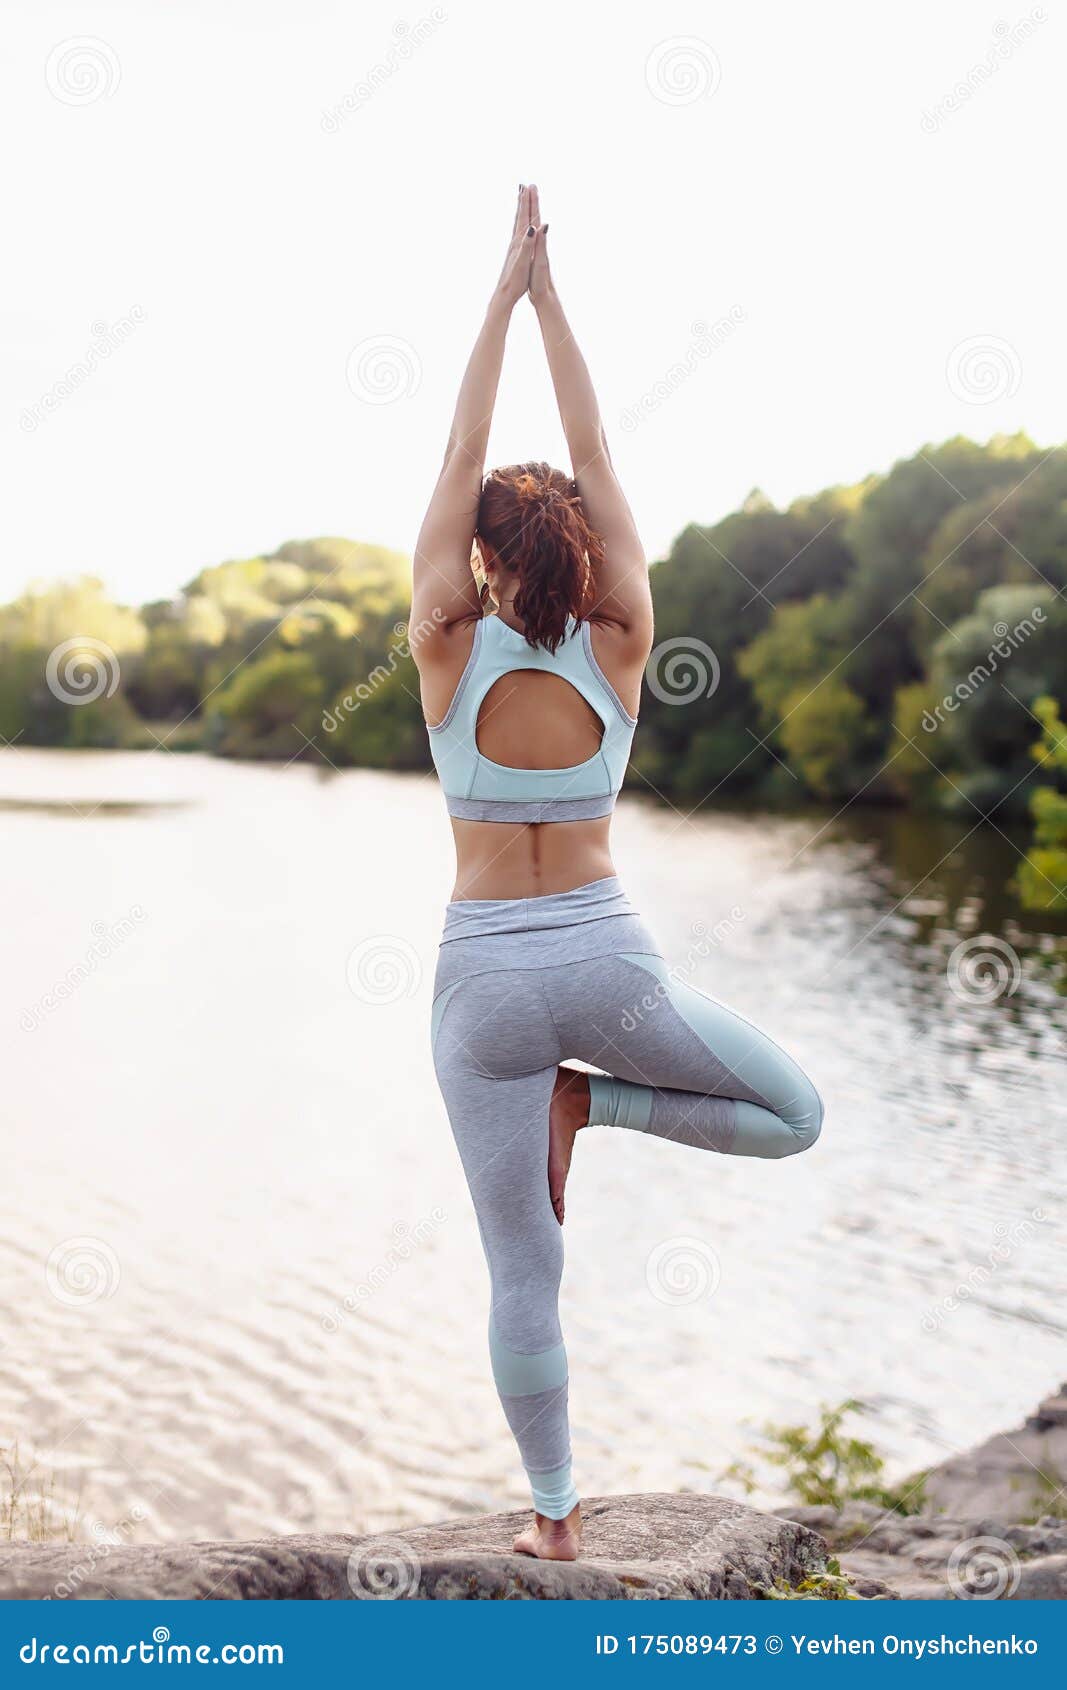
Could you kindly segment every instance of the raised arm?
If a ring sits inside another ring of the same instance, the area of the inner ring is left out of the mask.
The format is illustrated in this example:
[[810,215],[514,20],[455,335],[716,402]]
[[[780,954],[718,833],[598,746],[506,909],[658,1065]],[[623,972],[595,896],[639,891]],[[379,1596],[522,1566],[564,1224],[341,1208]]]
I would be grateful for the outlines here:
[[606,559],[599,576],[595,620],[616,625],[639,646],[651,643],[652,607],[645,554],[627,502],[613,468],[589,370],[575,340],[552,280],[547,255],[547,225],[541,226],[535,190],[530,212],[536,229],[529,291],[538,319],[577,487],[589,524],[603,539]]
[[458,624],[480,616],[480,605],[470,562],[487,445],[512,309],[527,290],[535,235],[530,219],[531,189],[523,186],[519,193],[513,232],[501,277],[493,294],[462,380],[443,465],[417,539],[413,573],[412,648],[416,661],[431,659],[440,647],[440,637]]

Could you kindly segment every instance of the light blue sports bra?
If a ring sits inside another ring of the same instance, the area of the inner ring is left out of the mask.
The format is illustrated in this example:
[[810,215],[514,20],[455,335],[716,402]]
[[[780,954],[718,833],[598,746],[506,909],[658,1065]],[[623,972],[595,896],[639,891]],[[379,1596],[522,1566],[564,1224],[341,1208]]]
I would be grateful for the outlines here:
[[[494,613],[476,624],[471,653],[444,720],[428,728],[432,755],[451,816],[466,820],[525,823],[592,819],[610,814],[625,774],[636,724],[599,666],[592,649],[589,623],[570,621],[567,633],[554,655],[543,647],[530,647],[525,638]],[[604,727],[600,749],[587,761],[564,769],[523,769],[500,765],[486,758],[477,748],[476,732],[479,709],[491,686],[506,673],[529,669],[554,674],[568,681],[593,709]]]

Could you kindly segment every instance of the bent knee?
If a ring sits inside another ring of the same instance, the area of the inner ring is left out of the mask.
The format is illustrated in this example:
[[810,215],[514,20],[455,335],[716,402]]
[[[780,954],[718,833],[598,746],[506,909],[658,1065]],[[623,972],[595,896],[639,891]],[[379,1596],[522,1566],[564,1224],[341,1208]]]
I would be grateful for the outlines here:
[[785,1152],[789,1155],[798,1154],[811,1148],[820,1136],[825,1113],[822,1099],[810,1082],[806,1082],[803,1090],[783,1116],[789,1129],[790,1141]]

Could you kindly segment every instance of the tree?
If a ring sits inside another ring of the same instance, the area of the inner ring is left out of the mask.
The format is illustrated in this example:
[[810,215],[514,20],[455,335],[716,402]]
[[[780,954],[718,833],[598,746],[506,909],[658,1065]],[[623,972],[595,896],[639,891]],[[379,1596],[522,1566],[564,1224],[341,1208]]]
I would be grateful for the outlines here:
[[[1054,786],[1042,784],[1032,794],[1031,809],[1034,825],[1034,841],[1017,875],[1016,887],[1023,903],[1029,908],[1067,910],[1067,793]],[[1042,766],[1059,775],[1062,782],[1067,783],[1067,726],[1063,723],[1057,701],[1045,695],[1034,702],[1034,713],[1042,727],[1042,736],[1032,748],[1031,756]]]

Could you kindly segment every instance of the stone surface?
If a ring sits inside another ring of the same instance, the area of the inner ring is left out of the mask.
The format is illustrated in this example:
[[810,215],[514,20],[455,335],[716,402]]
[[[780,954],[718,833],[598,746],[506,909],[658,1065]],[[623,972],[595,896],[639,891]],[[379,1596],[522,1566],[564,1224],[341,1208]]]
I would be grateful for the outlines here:
[[[697,1495],[641,1495],[590,1500],[583,1508],[585,1531],[582,1559],[573,1564],[540,1562],[511,1553],[511,1542],[531,1518],[527,1512],[470,1518],[374,1537],[307,1535],[252,1542],[149,1546],[140,1545],[8,1544],[0,1546],[0,1597],[216,1598],[381,1599],[747,1599],[777,1585],[793,1586],[825,1565],[826,1545],[806,1524],[759,1512],[720,1497]],[[884,1588],[865,1577],[863,1595],[886,1595]]]
[[995,1516],[968,1519],[928,1514],[902,1516],[863,1502],[854,1502],[839,1510],[827,1507],[809,1507],[790,1510],[793,1517],[821,1534],[860,1589],[862,1579],[881,1580],[906,1599],[1067,1599],[1067,1521],[1051,1517],[1031,1525],[1019,1525]]
[[983,1514],[1020,1521],[1035,1519],[1055,1509],[1067,1513],[1067,1383],[1041,1403],[1036,1413],[1018,1429],[994,1435],[981,1445],[943,1462],[929,1472],[925,1487],[925,1508],[965,1518]]

